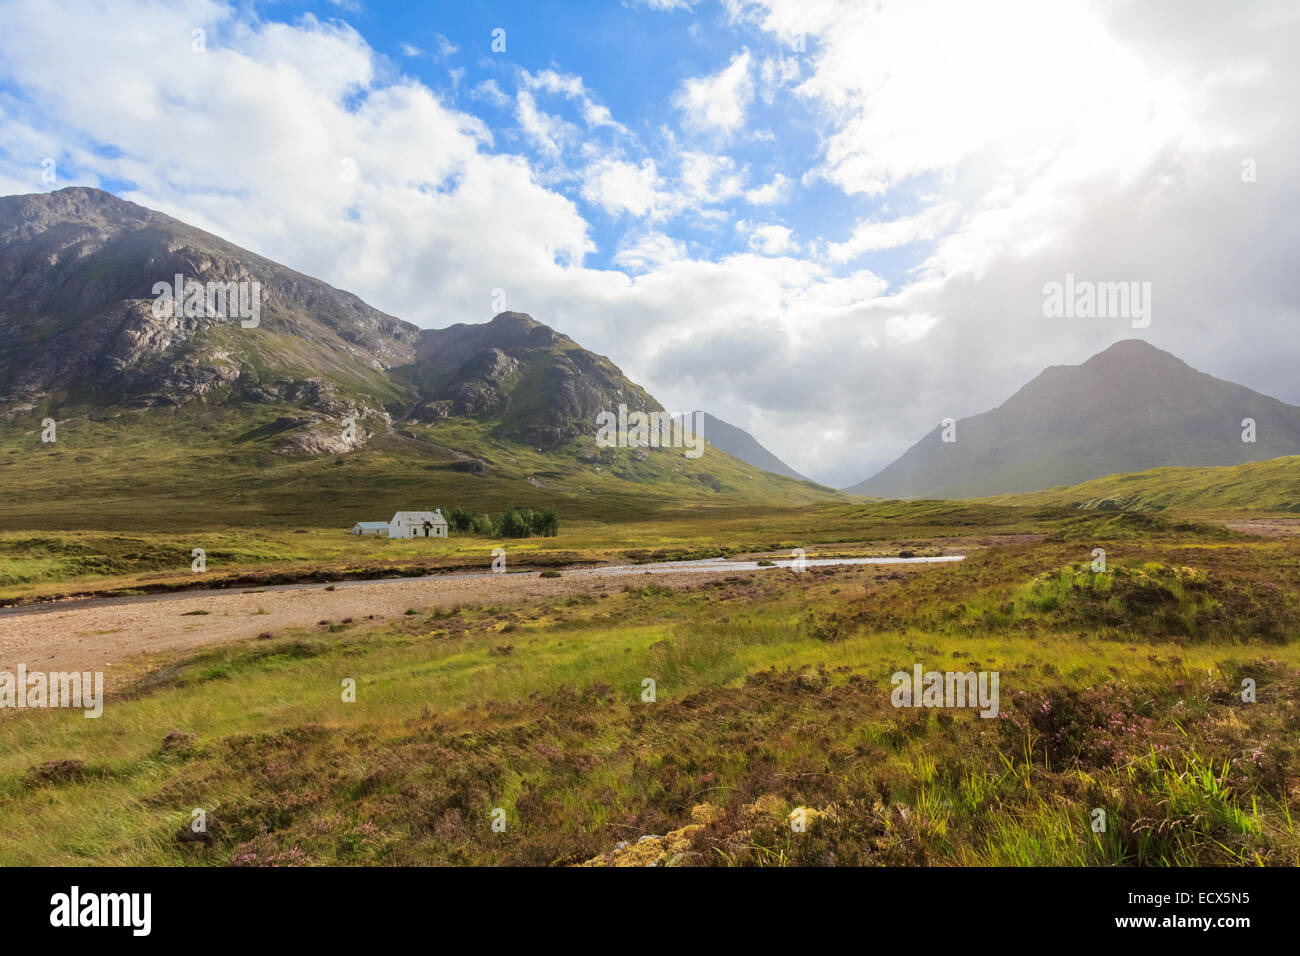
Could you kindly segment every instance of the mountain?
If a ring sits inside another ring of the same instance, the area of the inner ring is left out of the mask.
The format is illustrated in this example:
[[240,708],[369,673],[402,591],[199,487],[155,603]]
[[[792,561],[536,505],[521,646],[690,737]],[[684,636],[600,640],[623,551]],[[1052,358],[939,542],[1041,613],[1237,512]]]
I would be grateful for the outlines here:
[[[283,398],[313,378],[379,405],[398,394],[385,371],[412,362],[420,329],[368,306],[357,297],[247,251],[213,235],[100,190],[76,187],[50,193],[0,198],[0,397],[21,398],[54,393],[67,400],[132,406],[179,405],[196,398],[225,397],[256,401]],[[201,282],[260,282],[260,323],[256,331],[219,317],[155,315],[155,284],[173,284],[176,274]]]
[[[355,297],[164,215],[94,189],[72,188],[51,193],[0,198],[0,397],[29,410],[42,395],[64,404],[137,407],[180,406],[195,401],[226,406],[285,402],[317,415],[298,427],[310,426],[322,416],[354,417],[377,429],[407,418],[432,423],[463,416],[496,422],[496,434],[548,449],[593,430],[595,414],[624,402],[631,410],[662,411],[660,405],[609,361],[526,315],[505,312],[486,324],[424,330],[374,309]],[[254,327],[203,310],[175,315],[154,308],[156,283],[171,288],[177,275],[200,283],[257,282],[259,313]],[[299,450],[321,450],[309,440]]]
[[[839,494],[770,474],[710,446],[694,459],[676,448],[598,447],[596,415],[626,405],[630,411],[659,412],[663,406],[610,361],[524,313],[503,313],[488,322],[428,331],[373,308],[358,298],[189,225],[99,190],[75,187],[46,194],[0,197],[0,481],[11,494],[0,502],[0,527],[194,525],[209,521],[353,521],[435,503],[496,511],[508,504],[559,504],[561,513],[623,518],[713,501],[815,502]],[[240,300],[258,314],[249,320],[211,304]],[[46,417],[57,420],[57,442],[40,440]],[[173,298],[177,275],[183,277],[179,310],[158,306]],[[193,281],[207,294],[192,298],[185,284]]]
[[642,388],[629,380],[608,358],[587,351],[567,337],[524,314],[506,311],[483,325],[458,324],[446,329],[421,331],[410,379],[426,398],[412,413],[418,420],[436,422],[457,416],[490,417],[497,421],[499,435],[548,449],[592,432],[597,414],[625,404],[630,411],[661,412],[664,408]]
[[[940,425],[881,472],[846,492],[884,498],[969,498],[1030,491],[1060,485],[1070,485],[1105,476],[1168,466],[1227,466],[1300,453],[1300,409],[1198,371],[1176,357],[1141,340],[1122,340],[1078,366],[1050,366],[997,409],[957,421],[954,442],[944,442]],[[1244,418],[1255,419],[1256,442],[1242,442]]]
[[696,415],[703,415],[703,431],[710,444],[732,456],[770,473],[782,475],[800,481],[811,481],[789,466],[767,449],[746,431],[721,420],[706,412],[691,412],[692,421]]

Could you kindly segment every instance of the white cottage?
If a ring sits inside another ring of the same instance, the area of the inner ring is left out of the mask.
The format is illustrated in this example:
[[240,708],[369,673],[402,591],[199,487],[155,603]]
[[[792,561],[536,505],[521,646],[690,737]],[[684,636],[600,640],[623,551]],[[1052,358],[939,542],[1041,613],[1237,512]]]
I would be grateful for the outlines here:
[[438,537],[446,538],[448,534],[448,524],[439,509],[432,511],[398,511],[388,524],[388,537],[393,538]]

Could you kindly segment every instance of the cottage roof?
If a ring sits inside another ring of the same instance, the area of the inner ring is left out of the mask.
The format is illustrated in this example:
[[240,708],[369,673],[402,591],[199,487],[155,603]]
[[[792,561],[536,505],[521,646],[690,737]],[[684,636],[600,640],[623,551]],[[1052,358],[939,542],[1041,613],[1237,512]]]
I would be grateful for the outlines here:
[[423,525],[426,521],[432,524],[446,524],[446,520],[439,511],[397,511],[391,521],[409,524]]
[[360,521],[353,525],[363,529],[372,530],[387,529],[390,523],[386,521]]

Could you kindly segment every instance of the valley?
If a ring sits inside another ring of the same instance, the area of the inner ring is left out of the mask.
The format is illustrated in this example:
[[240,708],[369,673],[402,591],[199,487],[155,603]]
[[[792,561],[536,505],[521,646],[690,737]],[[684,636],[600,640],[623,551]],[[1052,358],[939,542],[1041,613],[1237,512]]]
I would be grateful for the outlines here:
[[[0,672],[102,675],[102,711],[92,719],[65,706],[0,707],[0,864],[222,866],[319,865],[621,865],[1299,866],[1300,684],[1300,409],[1198,371],[1145,341],[1121,340],[1076,366],[1050,366],[995,410],[949,421],[869,480],[841,491],[805,478],[746,431],[698,409],[687,430],[611,360],[524,312],[423,329],[197,228],[96,189],[0,198]],[[154,310],[150,290],[179,276],[202,284],[244,282],[259,315],[248,328],[196,309]],[[348,534],[353,524],[435,509],[459,522],[446,538]]]

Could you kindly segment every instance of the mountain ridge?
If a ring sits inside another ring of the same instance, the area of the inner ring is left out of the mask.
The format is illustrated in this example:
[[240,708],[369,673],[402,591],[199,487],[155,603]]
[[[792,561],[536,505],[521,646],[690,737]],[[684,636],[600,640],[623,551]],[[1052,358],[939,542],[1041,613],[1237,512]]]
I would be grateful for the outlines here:
[[[503,312],[488,322],[425,330],[373,308],[357,297],[173,218],[98,190],[76,187],[49,193],[0,198],[0,420],[1,438],[27,448],[45,417],[59,422],[58,445],[40,447],[54,463],[75,443],[86,470],[118,475],[108,449],[85,444],[88,431],[139,452],[139,460],[187,476],[224,459],[230,474],[279,475],[318,500],[342,493],[340,465],[365,455],[384,467],[366,465],[367,480],[430,484],[444,501],[471,500],[487,508],[498,497],[528,502],[634,494],[678,502],[729,499],[816,500],[840,494],[768,474],[714,447],[695,461],[670,448],[602,448],[596,446],[597,413],[626,405],[631,411],[662,411],[660,403],[610,361],[524,313]],[[248,327],[227,315],[155,309],[154,288],[172,285],[176,275],[202,283],[259,282],[261,316]]]

